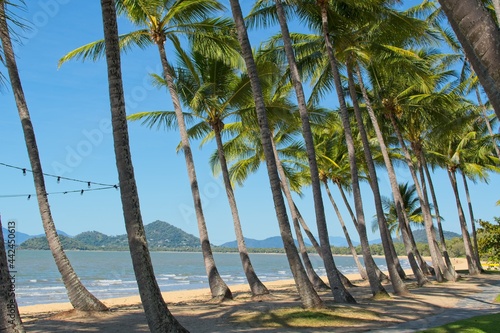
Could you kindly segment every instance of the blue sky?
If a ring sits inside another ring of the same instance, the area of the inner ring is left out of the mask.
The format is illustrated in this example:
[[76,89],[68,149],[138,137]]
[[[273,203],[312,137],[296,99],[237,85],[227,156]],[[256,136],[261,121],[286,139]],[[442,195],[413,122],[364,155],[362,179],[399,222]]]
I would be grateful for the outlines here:
[[[57,69],[58,59],[72,49],[103,37],[99,1],[53,0],[28,1],[27,11],[18,13],[32,23],[32,30],[24,33],[24,44],[16,46],[17,60],[38,142],[44,172],[81,180],[111,184],[118,183],[110,127],[110,118],[105,61],[83,63],[72,61]],[[159,220],[166,221],[194,235],[198,233],[183,155],[174,152],[179,140],[179,133],[150,130],[132,122],[129,127],[131,147],[144,224]],[[95,230],[112,235],[125,233],[119,193],[114,190],[50,195],[49,199],[56,227],[74,236],[82,231]],[[159,58],[155,49],[135,50],[121,57],[128,114],[141,111],[173,109],[167,92],[152,87],[148,73],[159,73]],[[206,219],[212,243],[218,244],[235,239],[231,217],[221,180],[213,177],[208,166],[208,156],[215,150],[215,145],[208,145],[199,150],[197,141],[192,143]],[[264,168],[260,172],[250,177],[244,187],[235,189],[245,236],[258,239],[279,235],[269,184]],[[24,176],[20,170],[0,166],[0,213],[4,224],[9,220],[17,221],[18,230],[30,234],[39,234],[43,232],[36,199],[24,197],[4,198],[5,195],[35,193],[31,175]],[[30,168],[22,131],[10,88],[2,87],[0,95],[2,110],[0,152],[0,162],[24,168]],[[500,186],[500,177],[492,175],[489,185],[481,184],[471,185],[471,192],[476,218],[492,221],[494,216],[500,216],[500,207],[494,206],[498,199],[497,190]],[[459,232],[454,198],[446,173],[438,172],[434,176],[446,230]],[[48,193],[87,189],[85,184],[47,178],[46,182]],[[299,202],[299,207],[313,230],[315,225],[311,190],[305,189],[305,195]],[[331,236],[343,236],[338,223],[329,203],[324,200]],[[368,187],[364,185],[364,202],[366,218],[369,222],[374,214],[373,200]],[[384,173],[379,173],[383,195],[390,196],[388,181]],[[265,36],[276,30],[269,29],[264,33],[253,33],[254,47]],[[400,170],[398,181],[403,182],[412,180],[404,170]],[[126,32],[131,28],[125,20],[119,20],[120,32]],[[352,238],[358,239],[351,225]],[[242,1],[247,11],[249,2]],[[378,238],[377,234],[370,234],[371,239]],[[325,101],[325,105],[331,105],[332,101]],[[341,198],[334,193],[339,203]]]

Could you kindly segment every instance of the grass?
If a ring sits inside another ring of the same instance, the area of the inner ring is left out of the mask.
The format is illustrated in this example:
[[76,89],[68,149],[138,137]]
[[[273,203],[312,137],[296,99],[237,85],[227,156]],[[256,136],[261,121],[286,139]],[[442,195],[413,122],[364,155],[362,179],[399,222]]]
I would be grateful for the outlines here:
[[[459,321],[431,329],[420,331],[418,332],[425,333],[452,333],[456,332],[465,333],[492,333],[499,332],[500,313],[496,314],[488,315],[474,317],[469,319]],[[497,300],[500,296],[500,294],[497,298]]]
[[346,308],[341,308],[337,307],[334,309],[328,309],[307,310],[300,308],[295,308],[277,309],[264,312],[250,312],[234,314],[231,319],[234,323],[246,323],[256,327],[280,328],[287,327],[313,327],[317,328],[326,327],[336,327],[349,325],[353,326],[368,321],[380,320],[378,316],[375,312],[360,309]]
[[500,293],[499,296],[498,294],[494,300],[495,303],[500,303]]

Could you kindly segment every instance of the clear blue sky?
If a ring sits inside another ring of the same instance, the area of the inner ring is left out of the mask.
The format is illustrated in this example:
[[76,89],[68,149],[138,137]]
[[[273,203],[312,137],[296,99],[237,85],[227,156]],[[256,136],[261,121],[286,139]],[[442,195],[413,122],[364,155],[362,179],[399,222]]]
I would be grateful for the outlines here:
[[[110,116],[105,61],[83,63],[72,61],[57,69],[57,60],[70,50],[103,37],[99,1],[42,0],[34,2],[29,1],[27,11],[19,13],[32,23],[32,30],[24,33],[24,44],[16,47],[17,60],[36,134],[44,172],[89,181],[113,184],[118,182],[109,123]],[[198,233],[183,155],[174,152],[179,140],[179,133],[150,130],[136,124],[129,124],[130,140],[144,223],[160,220],[166,221],[194,235]],[[112,235],[125,233],[119,193],[115,190],[52,195],[49,198],[56,227],[72,235],[91,229]],[[127,113],[155,110],[172,110],[171,102],[165,91],[152,88],[148,73],[159,73],[159,58],[155,49],[132,51],[122,57],[125,91],[127,98]],[[260,173],[250,176],[244,187],[235,190],[246,238],[262,239],[279,234],[267,176],[263,167]],[[217,245],[234,239],[232,220],[221,181],[212,176],[207,161],[215,146],[210,145],[198,150],[198,143],[194,142],[193,149],[211,242]],[[0,152],[0,162],[30,169],[22,131],[10,88],[3,87],[0,96],[2,110]],[[0,198],[0,211],[4,225],[9,220],[16,220],[19,231],[31,234],[39,234],[43,232],[36,199],[29,200],[25,197]],[[472,197],[476,218],[492,220],[494,216],[500,216],[500,207],[495,206],[500,185],[500,177],[493,175],[489,185],[481,184],[471,185]],[[435,178],[442,214],[446,220],[444,229],[459,232],[454,197],[446,174],[440,171]],[[24,177],[21,171],[0,166],[0,196],[16,194],[35,193],[31,173]],[[46,182],[48,193],[84,189],[87,185],[48,178]],[[311,228],[315,229],[311,189],[305,189],[305,196],[298,203]],[[343,236],[330,205],[325,199],[325,205],[331,236]],[[366,218],[370,221],[374,213],[372,196],[365,185],[364,200]],[[390,196],[388,182],[383,172],[379,176],[384,195]],[[120,20],[120,32],[129,31],[130,27],[125,20]],[[400,182],[410,181],[408,174],[401,170],[399,177]],[[254,44],[264,35],[253,33]],[[371,234],[370,239],[378,238],[377,234]],[[354,228],[349,227],[355,239]]]

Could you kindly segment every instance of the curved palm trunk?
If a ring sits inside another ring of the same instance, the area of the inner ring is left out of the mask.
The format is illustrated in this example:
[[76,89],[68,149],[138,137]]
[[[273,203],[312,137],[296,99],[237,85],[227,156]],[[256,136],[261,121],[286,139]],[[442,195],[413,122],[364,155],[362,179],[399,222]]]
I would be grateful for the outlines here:
[[[405,228],[402,228],[402,221],[398,216],[398,220],[403,233],[403,239],[405,243],[405,248],[409,249],[407,243],[410,242],[412,255],[414,255],[420,266],[420,268],[423,274],[429,274],[428,266],[421,256],[416,245],[410,225],[406,215],[402,197],[401,196],[397,183],[396,174],[389,156],[386,144],[372,106],[371,101],[366,90],[360,68],[358,63],[356,61],[355,69],[359,84],[365,101],[369,116],[374,127],[376,135],[381,147],[385,164],[388,172],[392,191],[396,202],[400,202],[396,206],[398,214],[402,216]],[[426,280],[421,282],[426,283]]]
[[343,303],[355,303],[355,300],[342,283],[331,251],[321,190],[320,182],[312,133],[303,89],[295,58],[287,23],[281,0],[275,0],[277,11],[278,20],[280,24],[285,51],[289,65],[292,84],[294,88],[298,103],[298,107],[302,125],[302,131],[307,153],[310,170],[311,183],[313,194],[314,203],[317,227],[321,247],[321,251],[327,275],[335,301]]
[[216,266],[212,252],[202,206],[197,179],[194,162],[180,101],[170,69],[164,45],[164,40],[158,40],[157,45],[161,60],[163,73],[174,107],[181,139],[181,143],[184,154],[186,166],[190,183],[194,206],[196,214],[201,246],[204,262],[212,297],[221,300],[225,298],[232,299],[232,294],[225,282],[221,278]]
[[222,141],[219,123],[216,125],[212,126],[214,131],[217,147],[218,155],[224,182],[226,192],[232,215],[234,226],[238,249],[244,272],[250,287],[253,297],[270,293],[265,286],[260,280],[255,272],[246,247],[236,202],[230,179]]
[[343,231],[350,250],[357,267],[362,279],[367,280],[368,276],[365,269],[362,265],[359,259],[355,248],[352,242],[348,231],[345,225],[343,218],[337,205],[332,195],[328,185],[328,183],[325,179],[324,184],[327,194],[334,209],[341,225]]
[[0,0],[0,36],[3,47],[4,55],[4,60],[6,64],[22,127],[32,171],[39,209],[46,237],[57,267],[60,273],[70,301],[72,305],[75,309],[86,311],[100,311],[107,310],[107,307],[91,294],[82,284],[75,272],[61,245],[52,217],[47,195],[42,168],[33,127],[18,71],[14,53],[12,46],[5,14],[5,2]]
[[[358,226],[357,220],[345,193],[345,192],[340,183],[336,182],[338,188],[344,203],[346,207],[357,230]],[[369,260],[372,261],[375,268],[376,273],[380,281],[388,281],[389,279],[379,268],[374,261],[374,260],[370,252]],[[397,256],[393,255],[396,259],[396,268],[401,278],[404,279],[405,275],[404,271],[401,266],[399,260]],[[396,253],[393,245],[391,241],[391,247],[394,254]]]
[[[396,206],[396,212],[401,232],[403,237],[403,241],[408,259],[413,272],[419,286],[422,286],[429,282],[417,263],[414,249],[416,249],[411,242],[409,224],[406,214],[406,212],[397,181],[396,175],[389,156],[387,147],[374,113],[364,86],[361,86],[363,94],[370,118],[375,130],[376,135],[383,157],[388,174],[393,196]],[[350,95],[353,105],[354,111],[362,141],[365,155],[365,159],[369,169],[370,181],[374,193],[381,194],[378,186],[377,175],[370,149],[370,145],[361,113],[355,89],[353,73],[351,65],[347,63],[348,83]],[[375,200],[381,202],[381,197]]]
[[[424,170],[428,184],[429,184],[429,189],[432,198],[435,211],[439,237],[441,246],[441,250],[446,264],[448,268],[453,268],[449,255],[447,248],[443,230],[442,225],[441,218],[439,210],[439,207],[433,184],[429,169],[427,164],[424,165]],[[455,273],[456,279],[458,279],[456,272]]]
[[[387,293],[380,283],[378,276],[375,273],[374,267],[370,267],[372,263],[368,260],[371,255],[366,229],[361,193],[359,185],[358,172],[353,136],[351,130],[345,101],[342,90],[342,85],[338,65],[333,51],[333,47],[328,34],[328,23],[326,1],[320,1],[322,22],[322,31],[333,76],[338,99],[340,106],[341,118],[344,130],[348,151],[350,168],[357,219],[357,228],[362,248],[367,273],[372,292],[374,296],[381,295],[387,295]],[[397,294],[404,294],[409,292],[406,287],[395,270],[394,259],[390,253],[386,237],[382,237],[384,244],[384,248],[388,265],[392,283]],[[377,216],[379,216],[379,224],[380,230],[387,227],[383,218],[383,212],[380,205],[377,212]]]
[[[494,133],[489,120],[488,116],[486,112],[486,108],[482,101],[480,92],[478,87],[476,87],[475,90],[478,103],[482,111],[482,114],[490,136],[492,139],[493,144],[497,157],[500,158],[500,149],[494,136]],[[495,0],[499,5],[500,7],[500,0]],[[496,15],[500,15],[499,11]]]
[[[435,269],[435,275],[437,279],[439,270],[441,274],[446,280],[455,281],[459,278],[452,266],[446,266],[436,238],[436,232],[432,221],[432,217],[430,217],[430,222],[425,224],[425,229],[432,261]],[[425,157],[423,149],[421,145],[415,145],[414,147],[417,157],[418,168],[422,189],[423,198],[425,203],[429,202],[427,190],[427,184],[425,179],[424,166],[427,163]],[[430,208],[427,214],[430,215]]]
[[299,246],[299,250],[309,279],[317,291],[321,291],[331,289],[318,275],[314,269],[310,260],[304,241],[299,222],[299,218],[300,214],[293,200],[289,185],[280,160],[279,157],[274,140],[271,140],[273,151],[277,166],[278,173],[281,179],[281,186],[287,200],[291,212],[293,225]]
[[[458,277],[452,266],[443,260],[436,238],[434,229],[432,216],[426,188],[425,176],[423,170],[426,165],[423,154],[419,149],[415,149],[421,181],[419,181],[410,153],[406,145],[393,113],[389,111],[389,117],[393,128],[397,136],[400,145],[404,153],[405,159],[413,179],[424,217],[424,223],[430,251],[434,267],[434,274],[437,281],[442,281],[444,278],[455,281]],[[421,257],[420,261],[421,267],[428,267],[425,262]],[[442,246],[445,250],[447,245],[443,242]]]
[[500,0],[492,0],[492,1],[494,8],[497,20],[497,24],[500,24]]
[[448,18],[450,24],[462,46],[466,55],[478,77],[495,111],[498,118],[500,118],[500,31],[491,16],[484,6],[481,0],[464,0],[460,1],[452,0],[438,0],[442,8]]
[[478,248],[477,235],[474,216],[472,204],[470,196],[469,188],[467,183],[467,179],[464,172],[461,172],[465,192],[468,205],[471,226],[472,230],[473,252],[474,258],[479,269],[482,273],[484,271],[481,265],[479,253]]
[[[306,233],[308,237],[319,256],[323,259],[322,257],[322,253],[320,245],[317,241],[313,234],[311,232],[300,212],[294,202],[294,207],[296,211],[300,224]],[[339,270],[338,273],[341,280],[344,286],[349,287],[350,287],[354,286],[346,276]]]
[[108,78],[114,145],[123,212],[133,266],[142,302],[150,331],[155,332],[188,332],[172,315],[163,299],[155,277],[142,220],[137,189],[130,151],[121,69],[118,33],[114,0],[101,0],[102,14],[103,20],[106,58],[108,70]]
[[475,258],[473,251],[469,233],[467,227],[463,210],[461,203],[456,179],[455,170],[448,169],[448,174],[453,190],[455,196],[458,213],[462,234],[468,266],[469,274],[474,275],[480,274],[480,269],[477,264]]
[[[11,275],[15,277],[15,273],[10,273],[9,264],[7,258],[6,249],[15,250],[4,243],[4,238],[1,220],[0,218],[0,332],[11,333],[23,333],[25,332],[19,312],[17,302],[15,298],[15,286],[11,279]],[[3,15],[3,13],[0,8],[0,15]],[[0,6],[4,6],[1,3]]]
[[292,234],[282,194],[280,181],[277,170],[276,161],[274,157],[271,140],[271,133],[267,118],[265,105],[257,70],[247,32],[240,5],[238,0],[230,0],[231,10],[235,22],[239,42],[249,77],[255,102],[257,115],[268,175],[280,231],[288,261],[303,305],[306,308],[323,307],[323,303],[308,278],[297,251]]

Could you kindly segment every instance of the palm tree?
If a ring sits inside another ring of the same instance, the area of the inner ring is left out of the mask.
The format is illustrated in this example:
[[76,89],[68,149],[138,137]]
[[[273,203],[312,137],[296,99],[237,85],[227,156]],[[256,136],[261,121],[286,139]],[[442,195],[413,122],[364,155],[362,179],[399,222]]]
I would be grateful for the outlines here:
[[442,8],[447,17],[449,22],[462,46],[478,77],[486,92],[498,118],[500,117],[500,33],[497,25],[480,0],[463,0],[459,2],[452,0],[438,0]]
[[7,21],[5,1],[0,1],[0,37],[2,44],[5,64],[8,70],[11,86],[13,90],[20,119],[25,139],[27,150],[30,161],[37,198],[40,213],[46,237],[57,267],[60,273],[70,301],[72,305],[75,309],[86,311],[100,311],[107,310],[107,307],[91,294],[80,281],[73,268],[63,249],[56,230],[49,205],[39,153],[37,146],[35,134],[28,107],[23,90],[12,45]]
[[[319,0],[318,4],[321,15],[321,29],[327,53],[330,66],[333,76],[338,99],[339,100],[341,117],[344,128],[351,169],[351,179],[352,179],[358,225],[358,231],[363,247],[369,249],[369,244],[367,244],[366,227],[362,204],[361,194],[359,186],[357,164],[354,147],[354,142],[350,123],[344,96],[342,90],[342,86],[338,62],[335,56],[334,51],[333,44],[330,38],[329,16],[328,13],[329,2],[324,0]],[[396,293],[403,295],[409,292],[395,269],[395,261],[390,250],[389,237],[386,224],[384,220],[381,203],[376,202],[376,206],[383,243],[384,251],[392,284]],[[372,291],[374,292],[374,285],[379,284],[379,279],[373,276],[374,270],[367,268],[367,272],[369,275],[370,285],[372,285]],[[375,200],[379,200],[380,196],[376,187],[372,187],[374,194]],[[372,186],[376,181],[376,176],[372,181]],[[363,250],[365,255],[366,250]]]
[[315,291],[307,276],[295,246],[281,190],[281,186],[271,142],[272,138],[270,128],[268,122],[262,90],[257,69],[248,36],[240,5],[238,0],[230,0],[231,9],[235,23],[239,42],[250,80],[261,134],[261,138],[274,204],[282,238],[290,267],[295,280],[296,285],[304,307],[308,308],[319,307],[323,306],[321,300]]
[[287,58],[290,71],[290,76],[298,102],[298,107],[302,125],[302,131],[305,143],[310,170],[311,182],[313,193],[317,226],[323,260],[325,265],[326,271],[335,300],[344,303],[355,303],[354,299],[343,285],[333,258],[330,245],[322,196],[321,191],[321,187],[312,134],[308,113],[306,105],[306,101],[295,57],[285,14],[282,4],[280,0],[275,0],[277,12],[278,20],[280,24],[285,51]]
[[[419,227],[423,227],[423,217],[419,199],[416,192],[416,186],[406,183],[404,184],[399,184],[399,190],[403,199],[406,212],[409,220],[413,226]],[[389,226],[390,231],[400,238],[401,233],[397,219],[396,206],[393,198],[383,197],[383,200],[386,219]],[[378,229],[378,225],[374,219],[372,225],[372,229],[374,230]]]
[[[15,251],[15,245],[9,244],[5,244],[2,225],[0,218],[0,328],[2,332],[11,333],[23,333],[25,332],[19,312],[14,290],[12,289],[14,286],[11,280],[11,275],[9,267],[6,250],[10,253]],[[5,15],[4,4],[3,1],[0,5],[0,16]],[[3,20],[1,17],[0,21]]]
[[[163,78],[167,85],[173,103],[190,183],[197,220],[200,239],[205,266],[213,299],[233,298],[231,292],[219,274],[213,256],[203,213],[194,162],[179,97],[175,85],[165,48],[167,40],[171,40],[175,47],[181,47],[178,37],[180,33],[187,35],[194,40],[205,39],[205,49],[214,50],[213,44],[221,41],[217,33],[207,33],[219,29],[227,29],[231,26],[226,20],[201,20],[210,14],[223,8],[216,0],[195,0],[191,1],[157,0],[119,0],[117,4],[120,11],[126,14],[131,21],[142,29],[120,36],[120,45],[122,50],[126,50],[134,44],[142,48],[152,44],[157,47],[160,57]],[[102,56],[103,46],[103,41],[101,40],[76,49],[65,56],[60,60],[60,64],[73,58],[96,59]],[[228,40],[225,39],[223,43],[218,43],[224,48]],[[214,43],[207,43],[215,39]]]
[[121,197],[123,212],[133,266],[142,302],[150,331],[155,332],[188,332],[172,315],[162,297],[161,292],[156,280],[148,247],[141,214],[137,189],[130,151],[121,69],[119,41],[114,0],[101,0],[105,45],[106,58],[108,70],[108,81],[115,154],[121,192]]
[[[234,118],[247,103],[251,96],[250,84],[247,77],[238,75],[233,67],[220,60],[207,58],[198,52],[192,52],[191,57],[184,53],[179,55],[181,66],[178,70],[177,81],[177,89],[182,100],[192,111],[193,116],[201,120],[198,124],[192,126],[188,132],[192,132],[197,137],[209,137],[214,136],[217,146],[218,160],[222,173],[225,189],[232,215],[235,231],[238,249],[246,277],[251,289],[253,296],[257,296],[269,293],[268,289],[262,284],[254,270],[245,243],[236,201],[230,178],[222,140],[222,136],[227,119]],[[175,116],[173,112],[142,112],[128,116],[130,120],[141,120],[151,128],[163,118]],[[176,122],[166,121],[172,125]]]

